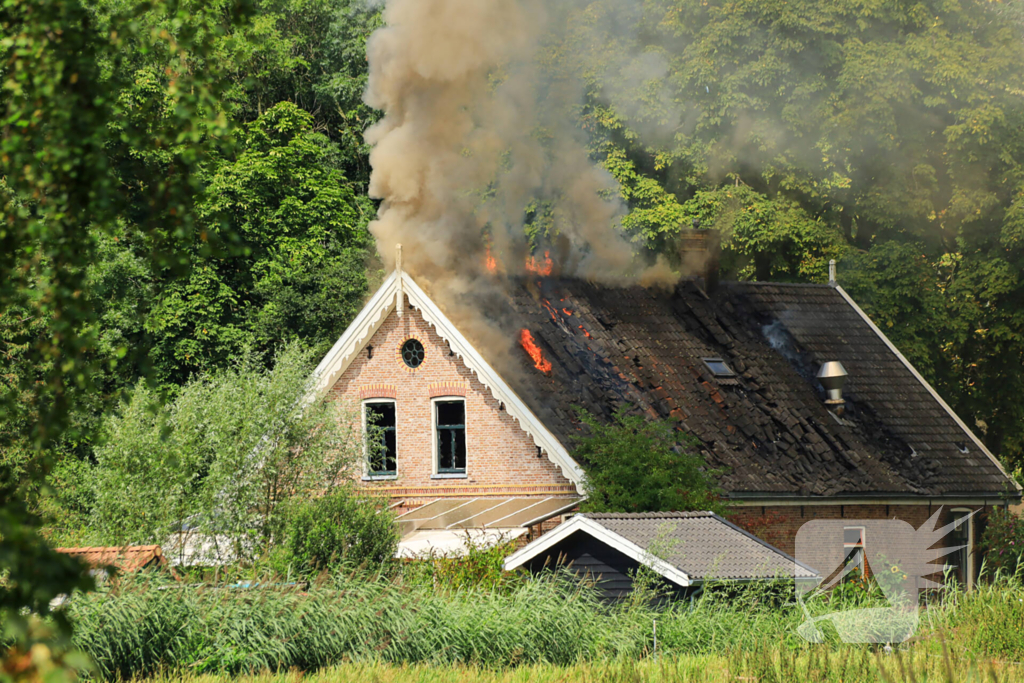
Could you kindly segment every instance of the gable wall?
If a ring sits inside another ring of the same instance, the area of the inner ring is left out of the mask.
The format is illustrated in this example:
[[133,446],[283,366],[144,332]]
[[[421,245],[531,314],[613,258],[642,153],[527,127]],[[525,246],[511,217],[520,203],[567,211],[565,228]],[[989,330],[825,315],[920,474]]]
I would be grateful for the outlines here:
[[[363,482],[367,485],[380,488],[393,497],[433,498],[442,495],[575,494],[575,487],[545,455],[539,458],[533,440],[505,410],[457,355],[449,355],[448,345],[422,317],[418,310],[408,309],[400,319],[393,311],[368,342],[374,349],[370,359],[366,347],[361,351],[327,394],[330,399],[350,401],[357,405],[365,398],[390,396],[396,399],[397,429],[397,479]],[[433,434],[431,395],[466,395],[467,476],[463,478],[439,478],[433,475]],[[416,369],[408,368],[399,355],[400,346],[411,337],[418,339],[425,348],[425,361]],[[440,389],[442,382],[453,389]]]

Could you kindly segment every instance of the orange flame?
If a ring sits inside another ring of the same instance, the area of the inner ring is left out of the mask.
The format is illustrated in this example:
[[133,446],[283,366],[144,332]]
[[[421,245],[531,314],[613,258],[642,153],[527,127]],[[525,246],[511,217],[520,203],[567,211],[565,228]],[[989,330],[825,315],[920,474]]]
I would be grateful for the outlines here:
[[485,265],[487,270],[492,274],[496,273],[497,269],[497,262],[494,256],[492,254],[489,245],[486,250]]
[[550,257],[550,251],[545,251],[543,260],[537,261],[532,255],[527,258],[525,266],[526,270],[539,276],[544,277],[550,276],[553,270],[553,263]]
[[590,338],[591,334],[581,325],[580,324],[579,329],[582,330],[586,337]]
[[563,308],[562,310],[563,312],[567,317],[572,315],[572,311],[566,308]]
[[520,342],[522,346],[532,359],[536,368],[545,374],[550,372],[552,368],[551,363],[544,358],[542,351],[535,341],[530,331],[526,329],[522,329],[520,335]]

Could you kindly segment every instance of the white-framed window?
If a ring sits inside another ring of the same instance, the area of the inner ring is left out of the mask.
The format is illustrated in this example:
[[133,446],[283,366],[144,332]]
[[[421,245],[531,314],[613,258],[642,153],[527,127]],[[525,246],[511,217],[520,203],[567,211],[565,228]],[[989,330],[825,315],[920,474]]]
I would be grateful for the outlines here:
[[434,467],[435,474],[441,476],[465,476],[467,471],[467,433],[466,402],[463,397],[439,397],[432,399]]
[[366,474],[370,477],[392,477],[397,475],[397,401],[390,399],[368,399],[363,402],[363,425],[366,448]]
[[844,567],[850,568],[849,579],[860,579],[864,578],[866,570],[865,541],[865,527],[855,526],[857,527],[844,527],[843,537],[844,553]]
[[974,581],[974,556],[973,552],[974,540],[974,527],[970,509],[964,508],[951,508],[954,526],[949,536],[948,544],[952,546],[963,546],[950,556],[952,561],[956,566],[956,572],[959,579],[967,589],[972,589]]

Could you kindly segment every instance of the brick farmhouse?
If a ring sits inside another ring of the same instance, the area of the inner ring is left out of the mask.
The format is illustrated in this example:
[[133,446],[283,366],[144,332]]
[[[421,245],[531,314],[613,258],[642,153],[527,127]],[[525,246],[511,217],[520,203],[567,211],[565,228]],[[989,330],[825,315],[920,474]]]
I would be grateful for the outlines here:
[[[952,560],[962,579],[971,584],[980,566],[973,552],[988,510],[1020,501],[1020,490],[986,447],[838,284],[715,283],[713,278],[680,281],[674,288],[608,287],[573,279],[542,277],[511,279],[479,308],[508,343],[476,348],[407,273],[392,273],[317,367],[320,390],[332,399],[358,403],[363,420],[378,425],[381,446],[364,465],[361,483],[389,497],[400,514],[404,543],[413,548],[449,547],[460,530],[535,538],[563,521],[585,493],[584,470],[571,456],[573,440],[580,432],[575,405],[605,419],[624,403],[655,418],[676,418],[680,430],[694,437],[709,466],[725,471],[720,482],[731,507],[730,520],[792,555],[798,528],[812,519],[901,519],[917,528],[940,507],[942,524],[977,511],[954,531],[966,548]],[[837,362],[847,374],[839,392],[828,393],[817,376],[823,364]],[[866,542],[851,521],[849,545]]]

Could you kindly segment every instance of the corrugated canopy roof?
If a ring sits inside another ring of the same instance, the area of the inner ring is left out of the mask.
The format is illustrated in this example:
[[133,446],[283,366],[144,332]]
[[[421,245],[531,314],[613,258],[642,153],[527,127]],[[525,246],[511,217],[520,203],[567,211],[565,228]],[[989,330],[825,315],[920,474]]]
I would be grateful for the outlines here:
[[580,499],[568,497],[482,497],[478,498],[448,498],[435,500],[397,517],[400,533],[403,538],[418,530],[509,529],[528,526],[539,523],[576,506]]

